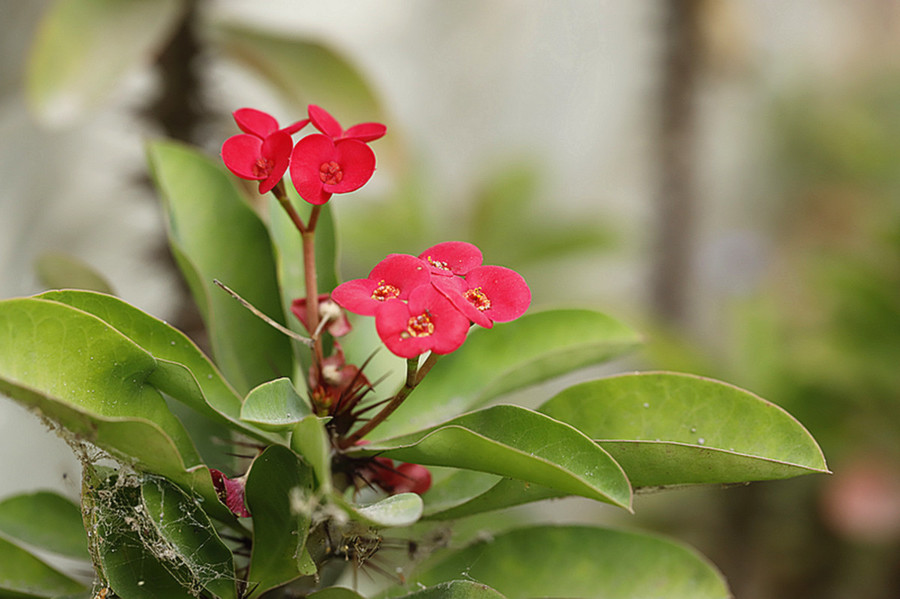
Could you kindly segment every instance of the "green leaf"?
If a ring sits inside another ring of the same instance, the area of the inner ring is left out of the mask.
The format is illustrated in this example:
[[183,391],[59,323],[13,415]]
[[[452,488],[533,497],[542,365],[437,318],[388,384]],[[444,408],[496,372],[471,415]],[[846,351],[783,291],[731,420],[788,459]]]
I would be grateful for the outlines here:
[[730,597],[726,584],[715,568],[693,550],[669,540],[644,534],[586,526],[540,526],[506,532],[472,545],[441,559],[414,577],[414,582],[430,585],[461,578],[488,585],[510,599],[522,599],[536,597],[579,597],[587,599],[644,599],[652,597],[671,599],[724,599]]
[[59,494],[47,491],[40,491],[9,497],[0,502],[0,533],[7,538],[19,540],[29,545],[73,558],[86,560],[90,559],[87,549],[87,540],[81,514],[80,506]]
[[84,590],[84,585],[55,570],[25,550],[0,537],[0,596],[13,598],[26,597],[53,597],[58,595],[74,593]]
[[307,400],[300,396],[294,388],[289,378],[280,378],[262,384],[256,387],[247,395],[241,408],[240,415],[241,420],[249,422],[266,430],[279,431],[287,430],[311,414],[311,408]]
[[429,519],[435,514],[439,514],[447,510],[452,509],[489,490],[501,480],[500,476],[472,470],[453,470],[443,477],[433,471],[433,484],[424,497],[425,503],[425,517]]
[[149,382],[159,363],[152,356],[97,317],[67,305],[38,298],[20,298],[0,302],[0,391],[57,423],[77,439],[92,443],[140,469],[167,477],[187,489],[193,489],[207,500],[207,509],[219,519],[234,520],[233,515],[218,501],[208,470],[200,464],[199,457],[182,425],[169,410],[161,395]]
[[591,365],[598,364],[637,346],[641,339],[636,333],[621,323],[603,314],[586,310],[553,310],[528,314],[513,322],[495,325],[491,330],[475,328],[461,349],[440,359],[436,365],[415,391],[411,400],[404,403],[378,430],[381,435],[396,435],[434,424],[441,420],[471,409],[503,394]]
[[224,379],[219,371],[187,336],[165,323],[115,297],[102,294],[79,291],[50,291],[36,297],[65,304],[89,313],[103,320],[153,356],[157,362],[157,368],[148,379],[151,384],[206,417],[264,441],[269,440],[257,430],[244,424],[241,417],[242,410],[241,399],[234,390]]
[[311,519],[314,476],[312,470],[290,450],[280,445],[274,445],[269,447],[254,460],[247,475],[245,491],[245,498],[248,509],[253,516],[253,542],[248,579],[248,588],[256,588],[250,596],[256,596],[299,577],[315,573],[314,564],[303,556]]
[[813,472],[828,472],[824,456],[811,435],[783,409],[749,392],[725,383],[691,375],[661,372],[622,375],[579,384],[564,390],[542,406],[540,411],[577,427],[604,447],[624,468],[633,484],[640,487],[698,483],[724,483],[785,478]]
[[83,289],[112,294],[112,287],[105,278],[92,268],[82,261],[70,255],[52,252],[43,254],[37,259],[35,266],[39,279],[44,286],[51,289]]
[[307,599],[364,599],[363,596],[347,588],[341,587],[329,587],[307,595]]
[[297,423],[292,432],[290,443],[291,448],[299,455],[303,457],[312,468],[317,480],[319,489],[323,494],[331,492],[332,486],[331,455],[332,448],[324,423],[326,419],[311,414],[305,417]]
[[26,88],[29,104],[38,117],[49,124],[68,124],[101,103],[130,69],[141,63],[150,63],[158,50],[171,34],[184,9],[183,3],[176,0],[61,0],[53,2],[43,18],[33,43],[27,75]]
[[[459,493],[455,495],[456,502],[445,499],[444,503],[429,507],[427,514],[427,519],[434,520],[443,520],[456,519],[472,515],[543,500],[567,496],[565,492],[545,486],[508,478],[502,478],[488,488],[469,495],[465,495],[466,487],[462,486]],[[450,484],[465,472],[461,471],[458,475],[451,477]]]
[[180,560],[190,571],[196,583],[223,599],[229,599],[237,597],[233,559],[232,553],[220,538],[206,514],[193,499],[176,486],[161,478],[149,476],[141,486],[142,505],[160,537],[179,555]]
[[509,405],[498,405],[463,415],[422,431],[354,448],[351,453],[383,456],[426,465],[447,466],[488,472],[550,487],[566,493],[583,496],[631,509],[631,487],[621,468],[604,450],[575,428],[521,407]]
[[284,100],[303,112],[294,121],[305,116],[308,103],[324,106],[346,127],[359,123],[380,120],[380,111],[371,86],[358,69],[333,50],[321,44],[275,33],[257,30],[239,24],[219,24],[215,31],[217,40],[223,51],[234,60],[247,66],[257,75],[266,78],[282,95]]
[[456,580],[438,584],[434,586],[425,588],[403,596],[403,599],[503,599],[503,595],[486,585],[466,580]]
[[288,338],[258,318],[214,284],[215,278],[227,285],[268,316],[284,323],[271,244],[266,228],[246,203],[223,168],[195,150],[173,142],[156,142],[149,145],[148,154],[155,180],[164,200],[172,249],[207,325],[216,362],[239,393],[244,394],[253,387],[274,377],[291,375],[293,368],[292,350]]
[[355,505],[348,502],[340,496],[333,496],[334,502],[347,513],[351,520],[362,523],[369,527],[380,528],[387,528],[408,526],[413,524],[419,520],[423,511],[423,503],[421,497],[414,493],[401,493],[389,496],[374,503],[363,506]]

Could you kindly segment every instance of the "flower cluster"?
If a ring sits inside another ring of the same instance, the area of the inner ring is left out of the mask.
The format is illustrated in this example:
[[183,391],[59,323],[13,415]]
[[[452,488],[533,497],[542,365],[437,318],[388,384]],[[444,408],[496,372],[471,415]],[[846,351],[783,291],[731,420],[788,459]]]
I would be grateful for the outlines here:
[[[227,138],[222,147],[222,158],[227,168],[238,177],[259,182],[259,193],[265,193],[275,188],[289,169],[291,180],[299,195],[310,204],[319,205],[326,203],[334,193],[345,193],[357,190],[371,178],[375,168],[375,155],[367,143],[378,139],[385,134],[385,126],[378,123],[364,123],[345,129],[327,112],[318,106],[309,105],[308,118],[281,129],[275,118],[264,112],[249,108],[242,108],[233,113],[234,120],[244,133]],[[319,132],[304,137],[294,144],[291,136],[311,123]]]
[[475,245],[459,241],[439,243],[416,256],[392,253],[374,267],[367,278],[348,281],[333,289],[332,299],[348,311],[362,315],[374,316],[378,335],[392,353],[403,358],[413,358],[429,351],[438,354],[450,353],[461,346],[472,323],[489,329],[496,322],[506,322],[521,316],[531,303],[531,292],[521,275],[505,267],[482,265],[482,253]]

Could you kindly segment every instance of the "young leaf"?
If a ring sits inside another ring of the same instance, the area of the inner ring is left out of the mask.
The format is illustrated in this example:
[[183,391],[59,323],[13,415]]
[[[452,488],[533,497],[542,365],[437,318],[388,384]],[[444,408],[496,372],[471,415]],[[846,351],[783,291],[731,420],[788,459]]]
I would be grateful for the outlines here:
[[7,597],[52,597],[63,594],[75,593],[84,590],[84,585],[59,572],[25,550],[0,537],[0,596]]
[[828,472],[824,456],[811,435],[783,409],[749,392],[725,383],[686,374],[657,372],[616,376],[576,385],[565,390],[541,406],[540,411],[562,421],[571,423],[600,444],[622,465],[634,485],[640,487],[701,483],[725,483],[785,478],[813,472]]
[[149,62],[171,33],[183,11],[183,4],[175,0],[62,0],[51,4],[42,21],[34,41],[28,66],[26,91],[30,106],[43,121],[55,125],[67,124],[101,103],[127,71],[142,62]]
[[441,358],[415,391],[413,399],[402,405],[378,430],[380,435],[397,435],[430,425],[480,405],[497,396],[591,365],[598,364],[637,346],[641,339],[635,332],[621,323],[603,314],[586,310],[554,310],[527,314],[516,321],[497,325],[491,330],[473,330],[462,349]]
[[338,495],[334,495],[332,499],[353,521],[362,523],[369,527],[378,528],[385,528],[409,526],[420,520],[423,510],[423,503],[421,497],[414,493],[401,493],[389,496],[374,503],[363,506],[353,505]]
[[302,456],[313,469],[318,483],[318,487],[324,495],[332,490],[331,453],[331,446],[328,435],[323,423],[326,419],[310,414],[299,421],[293,429],[290,442],[290,446],[298,455]]
[[190,571],[196,583],[222,599],[232,599],[237,597],[233,559],[232,553],[222,541],[206,514],[193,499],[176,486],[162,478],[148,477],[141,486],[142,507],[161,538],[179,555],[179,559]]
[[242,394],[273,377],[291,375],[293,368],[292,350],[288,338],[258,318],[213,283],[217,279],[228,285],[262,312],[277,321],[284,322],[270,240],[265,226],[245,202],[223,168],[195,150],[172,142],[156,142],[149,145],[148,154],[154,177],[163,198],[168,220],[170,243],[206,323],[217,363],[233,386]]
[[280,378],[262,384],[251,390],[245,399],[240,411],[241,420],[251,423],[266,430],[281,431],[289,429],[305,417],[311,415],[311,408],[307,400],[300,396],[294,388],[289,378]]
[[585,526],[538,526],[506,532],[476,543],[435,561],[413,577],[413,582],[430,585],[461,578],[488,585],[510,599],[524,599],[534,597],[579,597],[587,599],[641,599],[652,597],[671,599],[725,599],[731,597],[727,587],[718,571],[695,551],[670,540],[645,534]]
[[315,573],[315,566],[310,562],[301,562],[311,521],[311,508],[305,507],[313,495],[314,475],[311,469],[290,450],[280,445],[271,445],[254,460],[247,475],[245,498],[248,509],[253,517],[253,542],[248,579],[249,588],[256,588],[250,596],[254,597],[297,578]]
[[7,538],[19,540],[29,545],[76,559],[90,560],[80,506],[59,494],[47,491],[40,491],[7,497],[0,504],[0,533]]
[[631,487],[621,468],[604,450],[575,428],[527,409],[510,405],[498,405],[463,415],[422,431],[354,448],[352,453],[383,456],[426,465],[447,466],[488,472],[550,487],[568,494],[579,495],[631,509]]

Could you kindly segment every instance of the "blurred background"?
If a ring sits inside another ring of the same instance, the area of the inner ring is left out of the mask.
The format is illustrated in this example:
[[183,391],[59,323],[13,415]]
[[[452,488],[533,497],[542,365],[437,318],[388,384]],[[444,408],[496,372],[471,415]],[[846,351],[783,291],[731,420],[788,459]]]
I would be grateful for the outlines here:
[[[238,131],[229,114],[243,105],[266,110],[285,124],[303,118],[307,103],[321,104],[347,126],[372,119],[387,123],[389,134],[375,145],[379,170],[366,188],[332,201],[342,236],[343,278],[361,277],[387,252],[417,253],[440,240],[463,239],[480,245],[488,263],[510,266],[525,275],[534,293],[534,308],[577,304],[605,311],[647,334],[647,347],[614,368],[682,370],[734,382],[788,409],[819,439],[834,474],[727,489],[691,489],[637,498],[635,516],[620,517],[621,524],[659,530],[693,544],[724,572],[737,598],[894,598],[900,596],[900,50],[900,2],[893,0],[680,0],[601,1],[477,0],[328,0],[0,0],[0,299],[38,292],[85,263],[127,301],[194,334],[198,321],[166,249],[164,222],[147,174],[143,145],[147,138],[170,137],[200,146],[215,157],[224,139]],[[0,402],[0,496],[43,487],[78,496],[81,472],[65,444],[12,401]]]

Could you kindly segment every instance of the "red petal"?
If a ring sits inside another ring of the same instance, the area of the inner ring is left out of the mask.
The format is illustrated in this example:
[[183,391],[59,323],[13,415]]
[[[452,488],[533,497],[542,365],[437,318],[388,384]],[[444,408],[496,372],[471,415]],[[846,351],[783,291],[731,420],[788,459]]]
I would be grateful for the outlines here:
[[262,139],[278,129],[278,124],[275,118],[268,114],[259,110],[250,108],[242,108],[233,112],[233,116],[238,127],[244,132],[258,137]]
[[466,242],[456,241],[450,241],[437,244],[423,252],[418,256],[431,265],[433,274],[447,275],[451,274],[464,275],[477,266],[481,265],[483,257],[481,251],[474,245]]
[[310,120],[318,130],[334,139],[340,138],[343,134],[343,130],[339,122],[335,119],[326,111],[320,107],[315,105],[308,105],[308,112]]
[[285,127],[280,130],[291,135],[297,132],[306,126],[310,121],[308,118],[296,122],[291,125]]
[[307,202],[318,205],[326,203],[333,193],[325,190],[320,177],[320,167],[323,163],[338,159],[334,142],[327,136],[320,134],[311,134],[301,139],[294,148],[290,160],[290,176],[293,184],[300,196]]
[[342,140],[335,142],[337,155],[336,162],[340,165],[343,172],[343,178],[339,183],[332,185],[325,185],[324,188],[331,193],[345,193],[357,190],[365,184],[371,177],[375,168],[375,155],[369,146],[362,142],[355,140]]
[[250,517],[251,515],[245,505],[244,501],[245,477],[239,477],[231,480],[220,471],[210,467],[210,472],[215,489],[219,498],[233,513],[239,517]]
[[223,144],[221,153],[225,166],[233,173],[239,177],[250,180],[261,180],[267,177],[255,174],[254,166],[257,160],[262,156],[261,151],[263,140],[253,135],[242,134],[228,138]]
[[531,292],[523,277],[513,270],[498,266],[482,266],[472,270],[466,277],[466,283],[469,289],[480,287],[483,292],[490,300],[492,306],[482,312],[495,322],[507,322],[515,319],[522,315],[529,307],[531,300]]
[[419,286],[426,284],[431,280],[427,264],[417,257],[404,254],[390,254],[373,268],[367,278],[377,283],[383,281],[398,288],[400,292],[399,299],[407,299],[411,290]]
[[288,167],[293,143],[290,135],[282,131],[276,131],[264,139],[261,149],[261,153],[262,157],[271,160],[273,165],[269,175],[259,185],[259,193],[266,193],[272,189],[277,183],[281,181]]
[[374,141],[384,136],[386,132],[386,126],[380,123],[362,123],[351,127],[343,133],[343,139],[354,139],[365,142],[369,142]]

